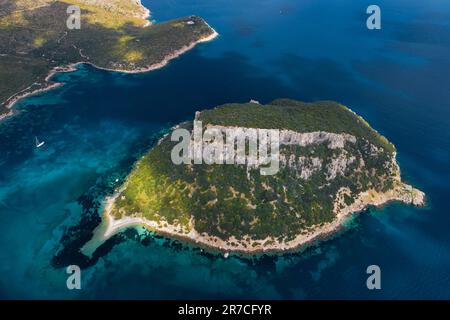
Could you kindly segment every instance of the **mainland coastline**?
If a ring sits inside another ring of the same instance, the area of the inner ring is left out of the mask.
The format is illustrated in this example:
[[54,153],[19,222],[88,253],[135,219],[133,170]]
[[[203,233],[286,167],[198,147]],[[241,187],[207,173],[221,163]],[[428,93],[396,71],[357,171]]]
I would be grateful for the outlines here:
[[136,74],[150,72],[164,67],[172,60],[177,58],[188,51],[194,48],[197,44],[211,41],[220,35],[213,28],[208,25],[213,32],[209,35],[192,42],[190,44],[183,47],[166,56],[160,61],[143,68],[137,68],[132,70],[116,69],[101,67],[89,61],[81,61],[69,64],[65,66],[59,66],[52,69],[46,77],[43,85],[39,85],[39,88],[33,89],[36,84],[34,84],[15,94],[6,100],[5,107],[10,110],[8,113],[0,114],[0,121],[14,114],[13,107],[17,102],[24,98],[35,95],[60,87],[64,85],[64,83],[52,82],[51,79],[56,73],[68,73],[76,71],[76,67],[83,64],[92,66],[97,69],[112,72],[131,74]]
[[[169,52],[164,54],[164,56],[156,61],[149,61],[151,64],[138,66],[133,64],[123,66],[123,62],[110,60],[111,67],[104,67],[95,62],[87,56],[81,53],[81,49],[71,45],[78,50],[82,60],[52,67],[43,78],[41,82],[35,82],[21,90],[13,94],[9,97],[2,101],[2,107],[5,111],[0,114],[0,121],[15,114],[13,107],[17,102],[24,98],[38,94],[60,87],[63,83],[54,82],[50,79],[57,73],[65,73],[75,71],[77,66],[83,64],[89,65],[97,69],[113,72],[127,73],[132,74],[149,72],[166,66],[169,62],[195,47],[199,43],[210,41],[216,38],[219,34],[203,19],[192,16],[187,18],[200,22],[198,28],[204,28],[203,33],[206,33],[188,43]],[[140,0],[135,1],[134,11],[128,12],[129,17],[136,17],[141,21],[146,21],[140,28],[145,29],[153,25],[150,20],[150,10],[143,5]],[[114,65],[119,62],[117,68]],[[1,56],[8,56],[3,53]]]

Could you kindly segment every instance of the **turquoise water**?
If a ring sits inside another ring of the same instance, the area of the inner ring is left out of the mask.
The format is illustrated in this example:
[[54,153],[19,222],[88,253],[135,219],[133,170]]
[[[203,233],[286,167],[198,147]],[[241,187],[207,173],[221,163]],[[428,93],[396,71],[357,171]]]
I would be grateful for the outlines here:
[[[75,73],[57,75],[55,79],[67,83],[63,87],[22,101],[15,107],[21,112],[0,124],[0,298],[263,298],[286,299],[337,298],[450,298],[450,221],[448,200],[450,175],[450,4],[446,1],[377,1],[382,10],[382,31],[370,31],[365,28],[367,1],[214,0],[143,1],[150,9],[156,22],[194,13],[203,17],[221,34],[215,41],[202,44],[162,69],[147,74],[129,75],[101,71],[81,65]],[[133,164],[154,142],[163,130],[180,121],[192,117],[195,111],[227,102],[242,102],[255,99],[265,103],[280,96],[307,101],[323,99],[336,100],[351,107],[396,145],[404,179],[426,192],[429,204],[421,209],[395,203],[378,210],[372,209],[354,218],[343,233],[302,253],[254,260],[214,257],[163,239],[130,231],[119,237],[88,263],[70,252],[60,255],[68,230],[79,225],[95,226],[99,201],[121,183]],[[82,272],[82,291],[69,291],[66,287],[66,274],[63,266],[69,263],[86,265]],[[380,265],[382,273],[382,291],[369,291],[366,287],[366,267],[372,264]],[[46,141],[45,148],[34,149],[34,136]]]

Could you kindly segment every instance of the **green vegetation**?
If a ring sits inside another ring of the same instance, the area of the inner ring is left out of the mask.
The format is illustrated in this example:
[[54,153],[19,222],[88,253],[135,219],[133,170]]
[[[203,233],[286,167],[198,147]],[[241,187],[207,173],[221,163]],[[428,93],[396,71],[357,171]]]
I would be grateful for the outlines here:
[[[211,35],[213,31],[200,17],[187,17],[144,27],[148,21],[144,19],[145,9],[130,0],[61,0],[57,1],[47,0],[2,0],[0,9],[0,114],[6,112],[7,100],[22,91],[29,92],[47,86],[45,78],[51,69],[77,62],[90,62],[97,66],[111,69],[132,71],[162,62],[166,57],[202,38]],[[81,9],[81,30],[69,30],[66,25],[68,16],[66,12],[68,5],[78,5]],[[194,24],[187,24],[191,20]]]
[[[356,143],[346,142],[344,148],[330,149],[327,144],[313,144],[305,146],[293,145],[282,145],[279,152],[287,158],[291,156],[320,159],[322,165],[307,178],[301,178],[301,168],[297,166],[282,165],[279,172],[272,176],[261,176],[259,169],[249,169],[241,165],[173,165],[170,154],[175,143],[167,136],[140,161],[129,177],[113,208],[113,213],[117,219],[125,215],[142,217],[156,221],[165,220],[188,227],[192,216],[195,230],[225,239],[231,236],[241,239],[247,236],[260,240],[272,237],[282,240],[289,240],[315,226],[335,219],[334,205],[339,189],[344,188],[350,191],[341,200],[347,205],[353,203],[356,195],[369,189],[384,191],[391,188],[398,176],[393,157],[394,147],[347,108],[333,102],[305,103],[289,100],[275,100],[267,105],[249,104],[228,104],[214,109],[201,112],[199,119],[208,124],[257,128],[287,129],[299,132],[322,131],[353,134],[356,138]],[[337,172],[333,178],[329,178],[332,163],[342,158],[346,165],[345,172]],[[183,128],[192,129],[192,123],[183,123]]]

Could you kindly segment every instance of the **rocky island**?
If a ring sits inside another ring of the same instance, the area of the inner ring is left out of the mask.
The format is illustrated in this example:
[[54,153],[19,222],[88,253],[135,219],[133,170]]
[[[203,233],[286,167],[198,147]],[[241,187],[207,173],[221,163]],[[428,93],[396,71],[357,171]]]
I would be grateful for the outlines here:
[[[263,105],[255,101],[244,104],[228,104],[212,109],[197,113],[195,119],[202,122],[202,129],[211,128],[222,130],[229,128],[239,128],[244,132],[251,130],[279,129],[279,171],[272,175],[262,175],[256,164],[251,166],[247,163],[234,165],[208,164],[174,164],[170,155],[177,142],[172,141],[171,134],[164,136],[155,147],[139,160],[121,188],[114,196],[108,199],[105,206],[103,224],[97,231],[104,239],[127,227],[139,225],[166,236],[189,241],[199,246],[220,250],[226,254],[233,252],[247,254],[262,252],[277,252],[298,248],[338,230],[345,218],[370,206],[379,206],[395,200],[418,206],[424,205],[424,193],[402,182],[394,145],[376,131],[363,119],[348,108],[335,102],[305,103],[293,100],[279,99]],[[185,122],[173,128],[193,129],[193,122]]]
[[[218,35],[202,18],[191,16],[155,24],[150,23],[148,19],[150,12],[137,0],[0,0],[0,119],[12,113],[11,106],[22,97],[58,86],[50,80],[55,72],[73,70],[74,65],[81,63],[88,63],[100,68],[124,72],[144,72],[164,66],[168,61],[193,47],[196,43],[209,40]],[[80,9],[80,28],[69,29],[67,22],[70,17],[69,6],[75,6]]]

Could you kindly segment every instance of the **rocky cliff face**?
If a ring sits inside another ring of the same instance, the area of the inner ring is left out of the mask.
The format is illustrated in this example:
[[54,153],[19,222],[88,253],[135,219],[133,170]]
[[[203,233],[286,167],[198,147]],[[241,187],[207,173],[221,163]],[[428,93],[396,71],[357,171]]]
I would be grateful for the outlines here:
[[334,149],[343,148],[347,142],[355,143],[357,138],[352,135],[344,133],[341,134],[325,132],[321,131],[305,133],[300,133],[289,130],[280,130],[280,141],[282,145],[296,145],[305,147],[309,145],[326,144],[330,149]]
[[[399,168],[395,161],[395,154],[391,156],[378,147],[363,139],[358,140],[355,136],[345,133],[331,133],[322,131],[301,133],[290,130],[279,130],[277,134],[279,145],[279,162],[281,167],[290,170],[297,178],[308,180],[315,174],[320,174],[324,179],[324,184],[328,184],[339,176],[350,176],[358,172],[365,172],[371,175],[376,171],[367,164],[378,163],[384,170],[383,176],[387,179],[399,178]],[[223,144],[223,162],[228,156],[230,147],[227,142],[245,141],[246,154],[232,153],[231,162],[238,164],[244,164],[250,168],[257,168],[268,163],[268,157],[261,158],[260,153],[252,153],[248,151],[252,144],[249,140],[254,139],[254,149],[258,150],[260,144],[267,144],[267,148],[270,149],[270,142],[266,138],[262,140],[259,138],[270,136],[271,129],[264,129],[207,125],[205,129],[225,138],[221,140],[202,141],[202,150]],[[190,157],[193,157],[193,145],[194,137],[191,136],[192,141]],[[233,137],[227,140],[226,136]]]

